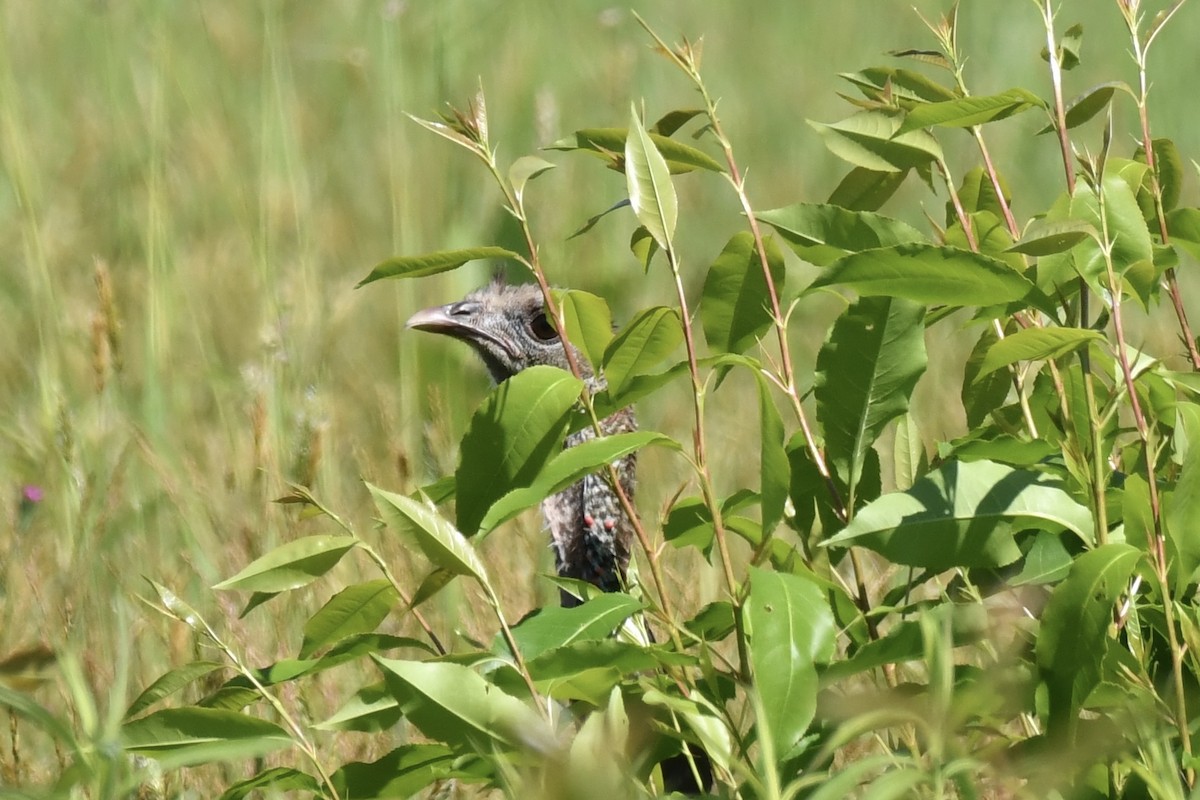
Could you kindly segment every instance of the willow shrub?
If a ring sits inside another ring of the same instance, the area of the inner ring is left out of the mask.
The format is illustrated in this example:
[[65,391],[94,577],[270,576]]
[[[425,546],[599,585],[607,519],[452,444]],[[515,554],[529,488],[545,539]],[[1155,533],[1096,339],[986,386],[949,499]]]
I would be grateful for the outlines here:
[[[490,481],[442,479],[409,497],[370,486],[386,529],[359,536],[303,489],[285,499],[324,514],[343,531],[286,543],[215,588],[253,592],[251,606],[321,578],[350,551],[368,555],[380,577],[343,588],[309,618],[295,658],[255,669],[166,587],[157,587],[162,607],[218,645],[226,660],[178,666],[136,699],[120,729],[123,747],[169,768],[295,749],[294,767],[272,767],[228,788],[226,799],[268,787],[332,799],[407,796],[454,782],[498,787],[511,797],[619,797],[661,792],[661,760],[685,764],[720,797],[829,798],[867,790],[871,796],[1188,797],[1194,783],[1200,546],[1200,356],[1181,301],[1177,270],[1200,257],[1200,209],[1178,205],[1189,168],[1171,140],[1150,134],[1145,56],[1177,6],[1147,22],[1137,0],[1107,7],[1126,21],[1137,82],[1108,81],[1067,103],[1062,76],[1078,62],[1081,28],[1057,32],[1050,3],[1043,4],[1049,94],[1019,87],[985,97],[969,93],[956,40],[957,11],[930,26],[937,48],[897,52],[893,63],[841,76],[857,94],[849,117],[810,125],[851,169],[826,202],[756,209],[690,43],[670,46],[647,28],[670,65],[692,81],[701,103],[647,123],[635,103],[628,118],[574,133],[550,149],[603,158],[628,189],[628,201],[609,211],[632,227],[630,270],[669,270],[677,292],[616,330],[600,297],[548,288],[574,278],[543,272],[524,199],[552,163],[534,155],[501,164],[490,143],[484,98],[422,125],[478,157],[526,237],[520,252],[489,245],[386,260],[362,281],[429,276],[480,258],[516,261],[545,289],[555,325],[607,379],[607,391],[589,397],[577,375],[543,367],[517,375],[478,409],[461,444],[461,463],[486,464]],[[695,495],[676,498],[661,530],[640,529],[641,580],[626,593],[595,594],[577,609],[546,608],[512,625],[474,546],[479,539],[565,485],[641,447],[669,447],[691,470]],[[709,266],[698,301],[683,292],[679,214],[674,183],[682,173],[710,174],[709,188],[736,194],[746,223]],[[928,454],[909,408],[931,335],[975,341],[960,382],[968,432]],[[758,483],[722,497],[708,450],[706,396],[728,382],[759,398]],[[1020,198],[1035,213],[1019,218],[986,140],[1016,129],[992,124],[1017,115],[1044,117],[1041,145],[1060,152],[1063,181],[1058,196]],[[653,430],[615,436],[564,453],[531,446],[632,403],[653,404],[666,384],[687,381],[694,400],[692,433],[678,441]],[[419,614],[419,605],[454,580],[477,583],[501,634],[491,643],[454,642],[451,653]],[[668,591],[656,549],[659,540],[702,551],[723,576],[723,597],[688,618]],[[818,354],[812,387],[800,386],[787,335],[794,298],[821,290],[847,300]],[[279,700],[279,686],[351,662],[373,668],[375,681],[348,690],[344,708],[319,723]],[[332,764],[318,740],[402,724],[418,735],[376,762]],[[945,202],[946,216],[920,229],[878,212],[903,183],[915,180]],[[399,585],[370,539],[403,534],[429,559],[428,578],[418,586]],[[1179,352],[1151,354],[1128,341],[1128,319],[1163,312],[1179,323]],[[231,666],[236,674],[194,705],[163,707],[182,689]],[[428,635],[418,641],[375,632],[387,616],[417,614]],[[954,139],[973,147],[979,165],[952,176],[942,143]],[[811,286],[797,286],[785,266],[784,247],[821,271]],[[94,758],[71,749],[77,782],[96,781]],[[1136,108],[1137,130],[1114,130],[1114,106]],[[6,689],[5,702],[37,722],[39,709]],[[896,490],[882,493],[882,462]],[[135,769],[119,785],[143,781]]]

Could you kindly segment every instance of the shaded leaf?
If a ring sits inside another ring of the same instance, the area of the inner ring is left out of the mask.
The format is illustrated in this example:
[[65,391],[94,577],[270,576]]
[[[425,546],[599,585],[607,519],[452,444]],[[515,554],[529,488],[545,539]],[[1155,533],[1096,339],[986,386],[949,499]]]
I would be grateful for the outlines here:
[[545,172],[558,166],[543,159],[533,156],[523,156],[514,161],[510,167],[508,173],[509,182],[518,199],[522,196],[527,183]]
[[895,193],[907,176],[909,172],[875,171],[855,166],[842,180],[828,198],[827,203],[853,211],[876,211]]
[[1104,643],[1112,617],[1114,604],[1127,587],[1128,581],[1141,555],[1136,549],[1124,543],[1108,543],[1083,554],[1076,559],[1066,579],[1055,588],[1043,612],[1036,645],[1037,663],[1049,690],[1049,717],[1047,732],[1050,736],[1070,736],[1076,727],[1078,711],[1090,693],[1100,682]]
[[265,770],[250,778],[239,782],[231,786],[220,796],[220,800],[241,800],[256,791],[269,790],[273,793],[280,792],[300,791],[316,795],[320,793],[321,787],[316,778],[308,774],[292,768],[277,767]]
[[331,781],[343,798],[405,798],[415,796],[435,781],[456,777],[470,777],[470,773],[464,773],[456,767],[457,756],[443,744],[403,744],[373,762],[348,762],[331,775]]
[[1099,235],[1095,228],[1086,223],[1071,221],[1057,221],[1055,222],[1043,222],[1033,225],[1017,243],[1008,248],[1008,252],[1015,252],[1039,257],[1064,252],[1090,237],[1098,239]]
[[[1071,100],[1064,109],[1065,122],[1068,130],[1085,123],[1102,111],[1108,106],[1114,93],[1119,89],[1127,92],[1132,95],[1133,93],[1124,82],[1117,81],[1100,84],[1091,88],[1079,96]],[[1044,134],[1055,130],[1055,125],[1051,123],[1039,130],[1038,135]]]
[[[741,353],[751,347],[770,327],[773,321],[769,291],[752,234],[743,230],[732,237],[709,269],[705,279],[699,312],[708,345],[715,351]],[[764,242],[769,267],[777,294],[782,292],[785,275],[782,254],[769,236]]]
[[890,421],[907,410],[910,396],[927,363],[924,339],[924,307],[902,299],[886,297],[863,297],[839,317],[817,357],[815,384],[817,415],[825,435],[828,458],[837,468],[849,490],[848,503],[853,508],[867,451]]
[[525,369],[496,387],[473,416],[469,428],[460,443],[460,458],[456,473],[456,506],[458,529],[469,535],[476,533],[491,506],[511,490],[529,486],[551,458],[561,450],[573,410],[583,387],[580,381],[565,371],[552,367],[539,365]]
[[[576,131],[573,135],[549,145],[546,149],[567,151],[582,150],[594,152],[608,158],[625,152],[627,141],[627,130],[618,128],[596,128]],[[666,160],[672,173],[676,174],[698,169],[722,173],[722,165],[703,151],[655,132],[646,134]],[[613,165],[624,169],[624,164],[619,162]]]
[[124,716],[128,719],[136,716],[159,701],[187,687],[199,679],[225,667],[225,665],[217,662],[203,661],[198,660],[171,670],[161,676],[139,694],[127,709]]

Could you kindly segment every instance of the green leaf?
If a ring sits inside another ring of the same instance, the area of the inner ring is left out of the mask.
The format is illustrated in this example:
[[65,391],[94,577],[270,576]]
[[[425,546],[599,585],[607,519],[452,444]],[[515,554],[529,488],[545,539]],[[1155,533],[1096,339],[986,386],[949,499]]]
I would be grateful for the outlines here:
[[621,691],[614,687],[610,692],[607,703],[598,703],[602,710],[587,716],[570,746],[568,767],[564,770],[565,785],[562,790],[562,797],[579,798],[616,798],[637,796],[627,753],[631,752],[629,739],[630,725],[629,716],[625,709]]
[[339,709],[329,718],[312,726],[318,730],[338,730],[368,732],[378,732],[388,730],[400,720],[402,713],[399,702],[388,691],[384,683],[377,683],[360,689]]
[[1196,522],[1200,517],[1200,407],[1190,402],[1180,402],[1177,407],[1177,428],[1183,427],[1186,448],[1176,447],[1177,452],[1182,450],[1182,468],[1175,486],[1164,501],[1164,514],[1167,540],[1173,555],[1171,567],[1176,593],[1182,596],[1187,585],[1193,582],[1200,563],[1200,536],[1196,536]]
[[970,127],[1006,118],[1034,107],[1044,107],[1045,103],[1037,96],[1023,89],[1015,88],[995,95],[974,96],[918,105],[910,110],[895,135],[899,136],[908,132],[932,126],[955,127]]
[[[1065,122],[1068,130],[1084,124],[1106,108],[1109,104],[1114,93],[1119,89],[1134,94],[1124,82],[1117,81],[1100,84],[1091,88],[1079,96],[1070,101],[1065,108]],[[1038,135],[1044,134],[1055,130],[1055,124],[1051,123],[1039,130]]]
[[[1081,24],[1076,24],[1069,27],[1065,32],[1056,49],[1056,56],[1063,70],[1070,70],[1079,65],[1082,42],[1083,28]],[[1048,47],[1043,47],[1040,54],[1042,59],[1048,62],[1050,61],[1050,52]]]
[[608,638],[629,617],[641,609],[643,604],[628,595],[619,593],[607,593],[574,608],[550,607],[540,609],[512,628],[512,634],[522,655],[528,661],[550,650],[576,642]]
[[[710,268],[705,279],[699,312],[708,344],[713,351],[741,353],[750,348],[771,326],[773,318],[769,291],[752,234],[746,230],[733,235]],[[782,255],[772,238],[764,240],[768,264],[777,295],[781,293],[785,275]]]
[[399,600],[399,594],[387,579],[380,579],[350,586],[335,595],[305,623],[304,636],[299,655],[302,659],[311,657],[320,648],[356,634],[373,632],[388,615]]
[[907,176],[909,172],[875,171],[855,166],[842,180],[828,198],[827,204],[853,211],[876,211],[896,192]]
[[980,380],[979,372],[987,352],[999,339],[994,329],[989,326],[984,331],[973,348],[965,366],[963,380],[960,395],[967,418],[968,427],[973,429],[981,425],[986,417],[1001,406],[1006,398],[1011,387],[1011,379],[1007,373],[994,373],[985,380]]
[[604,357],[604,371],[610,394],[616,396],[621,394],[633,377],[646,374],[661,363],[683,340],[683,333],[678,314],[674,309],[663,307],[653,307],[640,313],[617,334],[606,350]]
[[652,236],[644,226],[638,226],[631,235],[630,244],[630,251],[647,273],[653,257],[660,249]]
[[580,349],[593,367],[597,368],[602,362],[603,353],[613,337],[611,312],[606,301],[598,296],[590,293],[578,290],[569,290],[560,293],[557,299],[560,305],[567,329],[567,335],[571,343]]
[[855,290],[861,295],[900,297],[927,305],[942,304],[953,306],[992,306],[1022,300],[1033,288],[1029,280],[1002,262],[992,258],[960,249],[917,244],[904,244],[849,255],[835,262],[809,289],[839,285]]
[[593,705],[600,705],[615,686],[627,675],[656,668],[661,664],[652,651],[640,645],[609,638],[576,642],[546,651],[528,663],[529,672],[539,692],[560,701],[583,700]]
[[[848,658],[835,661],[821,672],[822,683],[827,685],[853,675],[889,664],[896,664],[923,659],[926,654],[921,619],[904,621],[891,628],[883,638],[871,641],[859,648]],[[939,627],[948,622],[954,646],[962,646],[982,639],[988,632],[987,612],[981,604],[947,602],[920,611],[922,619],[931,619]]]
[[444,745],[423,743],[402,745],[373,762],[348,762],[331,775],[331,780],[342,798],[403,798],[416,796],[424,789],[436,781],[454,777],[469,777],[469,773],[463,773],[454,766],[458,756]]
[[630,134],[625,141],[625,160],[627,184],[632,209],[639,222],[645,227],[664,250],[670,250],[678,215],[678,202],[667,164],[650,135],[644,130],[635,106],[631,106]]
[[925,130],[915,130],[899,133],[902,121],[898,115],[881,111],[864,111],[831,125],[809,120],[809,124],[821,135],[828,149],[853,165],[877,172],[902,172],[910,169],[924,167],[942,158],[942,151],[936,140]]
[[1014,363],[1058,358],[1075,351],[1091,342],[1105,342],[1103,335],[1094,330],[1062,327],[1046,328],[1033,327],[1017,331],[994,343],[988,350],[973,380],[978,381],[997,370]]
[[442,251],[416,256],[392,258],[378,264],[369,275],[357,284],[358,288],[378,280],[388,278],[409,278],[424,277],[455,269],[471,261],[490,258],[518,260],[520,256],[514,252],[497,246],[482,246],[473,248]]
[[134,717],[159,701],[183,689],[201,678],[225,667],[225,665],[217,662],[203,661],[198,660],[171,670],[158,678],[133,701],[125,712],[125,719]]
[[[616,128],[596,128],[576,131],[573,135],[549,145],[546,149],[566,151],[583,150],[594,152],[614,162],[614,166],[621,168],[625,166],[615,158],[616,154],[624,153],[627,145],[627,130]],[[652,131],[648,136],[666,160],[673,175],[699,169],[715,172],[724,172],[722,165],[703,151]]]
[[537,713],[516,698],[505,693],[469,668],[454,663],[418,662],[387,659],[375,656],[375,660],[383,670],[388,685],[401,704],[405,717],[429,738],[476,752],[487,752],[496,746],[504,749],[523,748],[547,751],[554,747],[555,737]]
[[460,461],[455,473],[457,522],[459,530],[473,536],[492,505],[511,490],[530,486],[548,461],[562,449],[572,413],[582,390],[582,383],[567,372],[553,367],[539,365],[524,370],[497,386],[473,416],[469,428],[460,443]]
[[547,171],[558,166],[543,159],[532,156],[524,156],[514,161],[508,172],[509,182],[518,199],[523,195],[526,183]]
[[800,257],[817,266],[825,266],[850,253],[908,243],[922,242],[926,239],[920,232],[903,222],[866,211],[852,211],[833,205],[798,203],[791,206],[760,212],[759,219],[773,226]]
[[[1153,262],[1153,243],[1134,192],[1127,181],[1110,169],[1103,179],[1104,205],[1104,220],[1101,220],[1099,201],[1094,190],[1082,181],[1078,184],[1070,205],[1071,216],[1097,230],[1106,230],[1112,245],[1111,256],[1114,270],[1118,276],[1142,261]],[[1072,250],[1076,270],[1087,280],[1107,286],[1105,259],[1099,242],[1087,237]]]
[[856,73],[839,73],[839,76],[855,85],[869,98],[881,101],[887,93],[902,103],[925,102],[932,103],[955,99],[958,95],[950,89],[932,80],[920,73],[909,70],[887,67],[871,67]]
[[1076,559],[1066,579],[1055,588],[1043,612],[1036,645],[1037,663],[1049,691],[1049,717],[1047,732],[1051,737],[1071,736],[1077,724],[1078,711],[1092,690],[1100,683],[1102,661],[1108,629],[1111,624],[1114,604],[1128,587],[1128,582],[1141,556],[1135,548],[1123,543],[1109,543],[1083,554]]
[[816,663],[830,660],[834,653],[836,630],[833,616],[821,587],[800,576],[750,567],[750,589],[747,606],[749,656],[767,730],[774,745],[774,752],[781,758],[792,750],[804,734],[815,715],[818,686]]
[[122,727],[122,741],[125,749],[152,756],[174,767],[238,759],[250,759],[292,745],[292,740],[284,730],[272,722],[233,711],[192,707],[163,709],[125,723]]
[[657,445],[679,449],[678,442],[662,434],[650,431],[636,431],[587,440],[554,456],[530,486],[512,490],[492,505],[480,526],[480,532],[488,532],[550,496],[564,489],[589,474],[646,446]]
[[902,299],[886,297],[862,297],[837,320],[817,357],[815,383],[817,415],[825,435],[828,455],[849,488],[848,505],[854,506],[866,453],[890,421],[907,410],[910,396],[927,363],[924,339],[924,307]]
[[319,795],[322,787],[313,776],[292,768],[278,767],[263,771],[248,779],[238,782],[231,786],[220,796],[220,800],[241,800],[256,791],[269,790],[274,793],[298,791],[313,795]]
[[769,382],[759,371],[755,375],[759,389],[760,439],[760,463],[762,532],[765,537],[769,537],[783,518],[790,485],[790,465],[785,447],[785,433],[782,418],[772,396]]
[[1195,260],[1200,261],[1200,208],[1177,208],[1168,213],[1166,217],[1169,233],[1174,244],[1182,248]]
[[923,477],[909,491],[884,495],[858,512],[849,526],[826,542],[832,546],[865,546],[897,563],[939,571],[953,567],[998,567],[1011,563],[1022,555],[1013,540],[1014,532],[1026,529],[1070,530],[1089,544],[1093,539],[1093,525],[1090,512],[1071,497],[1060,480],[1032,470],[1020,470],[985,460],[970,462],[950,461]]
[[301,538],[281,545],[253,562],[231,578],[216,584],[213,588],[219,590],[246,590],[258,592],[279,592],[307,585],[333,568],[347,552],[359,543],[358,537],[319,535]]
[[1063,543],[1060,535],[1053,533],[1042,531],[1037,533],[1033,543],[1025,557],[1021,572],[1010,580],[1010,585],[1017,586],[1055,583],[1066,577],[1073,562],[1070,554]]
[[1088,238],[1099,239],[1099,233],[1090,224],[1067,220],[1069,221],[1043,222],[1033,225],[1017,243],[1008,248],[1008,252],[1016,252],[1038,257],[1065,252]]
[[487,583],[485,566],[466,538],[447,520],[441,515],[436,507],[405,496],[385,491],[368,483],[367,486],[384,521],[410,539],[435,566],[454,574],[473,577],[483,583]]

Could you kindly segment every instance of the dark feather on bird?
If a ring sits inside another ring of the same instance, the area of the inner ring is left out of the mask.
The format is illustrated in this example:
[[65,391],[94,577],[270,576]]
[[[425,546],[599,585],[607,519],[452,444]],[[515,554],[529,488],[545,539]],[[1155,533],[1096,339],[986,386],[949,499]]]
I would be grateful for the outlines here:
[[[550,365],[569,371],[569,362],[560,336],[545,312],[543,295],[537,284],[508,285],[495,280],[460,301],[419,311],[406,322],[409,328],[448,335],[466,342],[478,353],[497,384],[534,365]],[[606,473],[594,473],[542,502],[541,508],[551,537],[558,575],[587,581],[609,593],[624,588],[633,528]],[[636,430],[636,422],[632,409],[626,408],[602,420],[600,428],[607,435]],[[616,470],[625,495],[632,501],[635,485],[635,458],[632,454],[616,462]],[[594,393],[605,388],[603,377],[594,375],[583,356],[573,349],[588,390]],[[594,429],[586,428],[570,435],[563,445],[569,448],[595,437]],[[579,600],[565,591],[561,594],[564,606],[575,606]]]

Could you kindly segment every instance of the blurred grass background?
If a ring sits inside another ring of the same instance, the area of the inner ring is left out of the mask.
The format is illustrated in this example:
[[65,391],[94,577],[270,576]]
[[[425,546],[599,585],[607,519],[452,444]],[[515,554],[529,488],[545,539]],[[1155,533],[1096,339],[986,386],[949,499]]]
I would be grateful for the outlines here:
[[[488,178],[467,155],[409,122],[402,112],[432,117],[446,100],[464,106],[482,79],[500,158],[507,162],[584,127],[625,126],[631,101],[644,102],[649,120],[696,102],[684,79],[656,54],[626,8],[599,2],[448,0],[437,2],[213,2],[0,0],[0,521],[0,656],[40,643],[80,655],[89,685],[102,699],[119,678],[119,653],[132,647],[132,692],[195,652],[189,632],[134,605],[147,576],[179,591],[261,664],[294,652],[304,620],[338,586],[329,581],[234,620],[240,601],[205,589],[284,540],[329,530],[269,501],[300,481],[370,538],[372,510],[361,479],[404,492],[453,469],[456,442],[488,382],[465,347],[401,331],[415,308],[456,299],[485,280],[493,267],[480,263],[428,280],[351,290],[373,265],[391,255],[506,241],[512,234]],[[834,122],[853,111],[836,93],[852,91],[835,74],[895,62],[885,51],[934,44],[909,2],[864,0],[841,3],[675,3],[645,1],[636,8],[667,40],[704,37],[704,70],[759,209],[826,198],[847,167],[826,152],[805,118]],[[605,295],[621,321],[646,304],[673,302],[664,270],[643,277],[627,249],[630,215],[613,214],[586,236],[567,239],[586,219],[624,197],[624,180],[589,157],[541,154],[562,165],[531,187],[531,213],[553,281]],[[963,3],[961,44],[973,93],[1025,86],[1049,97],[1040,20],[1033,3],[984,0]],[[1165,30],[1151,59],[1153,134],[1174,138],[1187,159],[1200,155],[1192,85],[1200,68],[1200,10],[1194,2]],[[1045,121],[1033,112],[989,128],[989,145],[1013,192],[1019,220],[1046,207],[1063,183],[1053,139],[1031,136]],[[706,267],[740,222],[734,197],[715,176],[680,177],[682,250],[697,293]],[[1083,65],[1066,76],[1069,97],[1101,81],[1136,78],[1114,4],[1066,1],[1057,27],[1084,22]],[[549,566],[538,519],[532,514],[484,545],[514,617],[552,595],[534,576]],[[963,342],[936,345],[917,409],[929,442],[963,431],[957,397]],[[721,479],[730,487],[752,482],[757,463],[742,463],[758,424],[739,411],[746,399],[728,390],[713,405],[712,442]],[[798,305],[795,353],[807,383],[816,351],[840,304],[825,294]],[[656,452],[643,458],[641,506],[652,524],[685,477],[680,465]],[[435,625],[487,638],[491,623],[463,610],[472,600],[451,591],[434,603]],[[943,200],[912,181],[885,210],[924,228],[921,209],[941,219]],[[643,424],[687,440],[685,394],[641,409]],[[677,583],[696,603],[714,596],[716,582],[694,564]],[[958,176],[976,162],[965,136],[942,135]],[[1140,329],[1156,353],[1176,352],[1170,321]],[[1117,149],[1133,150],[1133,109],[1119,108]],[[385,536],[382,547],[402,575],[410,574],[407,555]],[[809,282],[813,269],[793,260],[788,284],[793,292]],[[349,562],[340,579],[375,577],[365,562]],[[1182,278],[1193,315],[1200,315],[1200,299],[1186,271]],[[1100,131],[1090,126],[1076,140],[1096,150]],[[917,8],[931,20],[946,9],[922,0]],[[1196,203],[1196,174],[1190,171],[1185,202]],[[337,705],[346,687],[330,687],[326,705]]]

